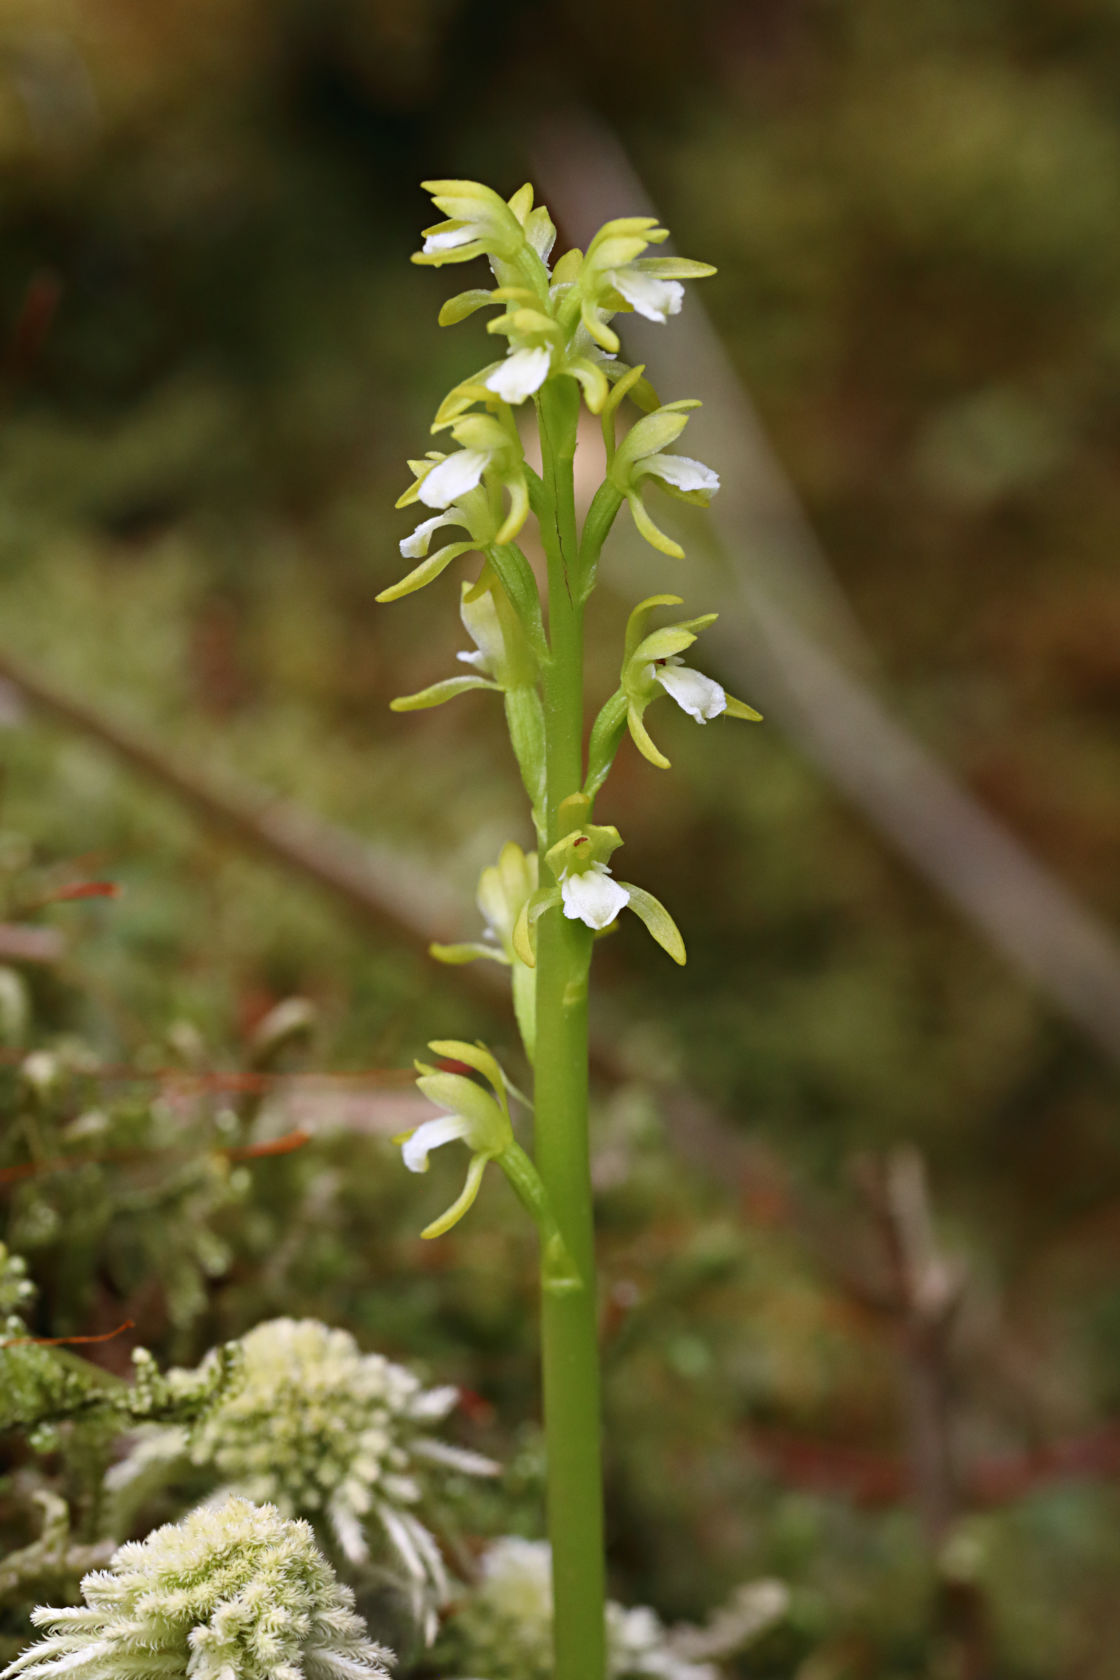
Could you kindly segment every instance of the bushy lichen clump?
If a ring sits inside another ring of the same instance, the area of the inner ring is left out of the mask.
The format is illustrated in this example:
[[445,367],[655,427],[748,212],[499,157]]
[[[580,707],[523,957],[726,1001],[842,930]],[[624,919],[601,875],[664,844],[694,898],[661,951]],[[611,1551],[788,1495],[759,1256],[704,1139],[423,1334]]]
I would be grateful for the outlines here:
[[[552,1634],[553,1609],[549,1544],[505,1536],[491,1545],[484,1556],[479,1586],[449,1626],[447,1656],[465,1672],[488,1676],[490,1680],[553,1680]],[[652,1610],[643,1607],[627,1610],[614,1602],[607,1605],[608,1680],[717,1680],[717,1672],[711,1665],[691,1663],[673,1649],[669,1634]]]
[[49,1680],[65,1674],[69,1680],[168,1680],[188,1675],[194,1680],[386,1680],[391,1654],[369,1640],[348,1588],[339,1583],[317,1548],[309,1524],[284,1518],[275,1508],[232,1498],[220,1507],[204,1508],[117,1551],[106,1570],[87,1575],[82,1584],[85,1605],[71,1608],[39,1607],[32,1620],[48,1633],[6,1669],[0,1679]]
[[283,1318],[259,1325],[239,1342],[239,1382],[191,1433],[147,1437],[112,1475],[118,1492],[124,1492],[131,1474],[143,1475],[150,1461],[178,1448],[197,1465],[214,1471],[223,1489],[310,1520],[352,1565],[363,1565],[370,1556],[369,1524],[379,1525],[414,1585],[443,1596],[445,1585],[441,1559],[433,1538],[414,1512],[427,1490],[426,1470],[432,1463],[475,1475],[496,1469],[489,1461],[436,1439],[429,1432],[456,1404],[457,1390],[447,1387],[425,1390],[414,1373],[376,1353],[362,1353],[350,1333],[315,1321]]

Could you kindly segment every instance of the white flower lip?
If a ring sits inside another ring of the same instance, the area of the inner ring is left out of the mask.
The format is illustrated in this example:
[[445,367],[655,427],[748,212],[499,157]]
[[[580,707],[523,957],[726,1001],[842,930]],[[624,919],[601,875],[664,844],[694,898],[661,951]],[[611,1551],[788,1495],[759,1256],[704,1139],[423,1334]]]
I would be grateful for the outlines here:
[[509,404],[518,404],[537,391],[548,377],[551,360],[550,352],[545,346],[534,348],[524,348],[512,351],[500,367],[486,379],[485,386]]
[[727,708],[726,692],[718,682],[683,664],[677,655],[661,663],[649,667],[653,677],[680,707],[698,722],[702,724],[722,714]]
[[428,1156],[431,1151],[447,1143],[466,1138],[470,1130],[469,1122],[459,1115],[445,1115],[423,1122],[402,1144],[402,1158],[407,1169],[415,1173],[428,1171]]
[[712,494],[720,489],[719,475],[711,468],[692,458],[673,454],[655,453],[645,459],[641,466],[644,472],[658,477],[675,488],[684,491],[701,491]]
[[662,323],[681,310],[685,290],[679,282],[660,278],[628,267],[611,271],[610,279],[615,288],[635,310],[649,320]]
[[602,863],[594,863],[581,873],[563,872],[560,883],[563,912],[568,919],[580,920],[593,929],[601,930],[609,926],[630,901],[629,891],[613,879],[608,866]]
[[472,242],[477,236],[478,230],[469,224],[461,228],[448,230],[427,235],[423,247],[423,254],[434,254],[459,248]]
[[417,526],[411,534],[400,541],[399,547],[402,558],[417,559],[425,557],[429,550],[431,535],[436,529],[454,522],[444,514],[438,513]]
[[442,510],[446,509],[478,485],[490,456],[486,450],[461,449],[436,465],[422,480],[418,488],[419,499],[427,506]]

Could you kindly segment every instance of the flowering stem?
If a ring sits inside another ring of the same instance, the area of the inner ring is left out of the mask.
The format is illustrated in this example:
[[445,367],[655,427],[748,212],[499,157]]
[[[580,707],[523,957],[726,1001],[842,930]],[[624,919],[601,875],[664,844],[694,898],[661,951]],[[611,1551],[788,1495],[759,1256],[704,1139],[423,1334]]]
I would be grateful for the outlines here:
[[[542,1359],[548,1474],[548,1523],[553,1555],[555,1680],[605,1680],[605,1596],[596,1293],[588,1134],[587,995],[592,933],[582,922],[567,919],[556,906],[541,918],[538,936],[535,1090],[536,1161],[565,1246],[574,1260],[582,1286],[558,1291],[546,1267],[542,1274]],[[573,478],[578,392],[572,380],[548,382],[538,397],[544,483],[541,528],[547,556],[550,657],[543,674],[546,745],[546,827],[549,846],[561,838],[560,804],[582,787],[583,636]]]

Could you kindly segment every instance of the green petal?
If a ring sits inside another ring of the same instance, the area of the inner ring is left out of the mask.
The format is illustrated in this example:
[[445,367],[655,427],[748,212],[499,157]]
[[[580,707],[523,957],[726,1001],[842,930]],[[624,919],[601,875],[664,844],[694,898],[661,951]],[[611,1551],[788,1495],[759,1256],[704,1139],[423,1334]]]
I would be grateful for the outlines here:
[[654,939],[679,966],[686,963],[686,953],[683,939],[672,917],[656,897],[630,883],[621,883],[630,894],[628,908],[638,916]]
[[527,968],[532,969],[536,967],[535,933],[536,923],[546,911],[561,902],[560,890],[556,887],[539,889],[523,905],[513,932],[513,946],[515,954]]
[[589,257],[593,257],[595,268],[602,276],[608,270],[623,267],[638,258],[651,242],[639,232],[632,233],[614,232],[602,238],[602,230],[589,248]]
[[396,698],[390,702],[390,709],[396,712],[406,712],[432,708],[441,705],[463,693],[473,689],[486,689],[501,692],[497,683],[478,676],[462,676],[443,680],[413,694]]
[[627,722],[632,737],[638,749],[647,760],[659,768],[666,769],[671,768],[671,763],[660,751],[653,742],[645,728],[640,711],[632,705],[628,713]]
[[401,598],[424,587],[440,575],[452,561],[475,548],[475,544],[471,542],[457,542],[448,545],[424,561],[396,584],[378,594],[374,599],[379,603],[387,603]]
[[530,510],[528,483],[523,476],[519,476],[507,481],[506,487],[510,495],[510,507],[505,519],[494,540],[498,546],[504,546],[513,542],[524,525]]
[[477,1154],[471,1157],[463,1190],[453,1204],[440,1216],[421,1231],[421,1238],[430,1239],[443,1235],[467,1213],[477,1197],[487,1163],[490,1158],[487,1154]]
[[700,406],[694,399],[684,399],[667,405],[637,421],[620,444],[616,457],[619,468],[632,466],[643,457],[660,452],[679,437],[687,425],[689,408]]
[[480,402],[494,403],[498,400],[495,393],[485,386],[485,380],[502,365],[502,361],[494,361],[479,370],[467,380],[453,388],[441,402],[430,428],[432,434],[449,428],[474,404]]
[[634,652],[633,663],[651,663],[672,657],[684,651],[696,641],[696,635],[680,626],[667,626],[655,630],[645,637]]
[[583,253],[577,248],[572,248],[563,255],[557,262],[553,270],[552,279],[552,285],[570,284],[578,279],[583,260]]
[[503,1141],[510,1132],[510,1119],[494,1096],[473,1080],[465,1075],[437,1070],[433,1073],[421,1075],[416,1082],[418,1090],[439,1107],[469,1123],[471,1146],[477,1148],[501,1147]]
[[470,289],[453,296],[444,303],[439,313],[438,324],[444,326],[456,324],[467,318],[478,310],[494,301],[494,294],[484,289]]
[[589,411],[594,414],[600,413],[608,401],[609,387],[606,377],[601,368],[587,358],[579,357],[569,363],[566,371],[580,382]]
[[439,267],[449,263],[459,263],[472,260],[486,251],[485,243],[481,240],[476,240],[467,244],[444,250],[428,253],[422,251],[411,254],[410,259],[415,265]]
[[624,663],[628,663],[645,634],[645,621],[651,611],[662,606],[669,607],[683,605],[683,599],[673,594],[659,594],[643,599],[632,611],[628,620],[625,640]]
[[597,310],[585,300],[581,309],[581,320],[589,335],[605,350],[611,354],[616,354],[621,346],[618,336],[601,320]]
[[454,1040],[429,1041],[429,1047],[437,1056],[462,1062],[484,1075],[498,1092],[502,1092],[507,1084],[506,1076],[497,1060],[485,1046],[479,1043]]
[[719,272],[713,265],[694,260],[674,257],[640,258],[635,265],[640,271],[665,279],[695,279],[709,277]]
[[763,721],[763,715],[748,704],[731,696],[726,696],[725,716],[743,719],[749,721]]
[[649,515],[641,498],[636,492],[631,492],[627,497],[635,524],[639,532],[651,546],[673,558],[684,559],[684,550],[656,526]]
[[489,959],[508,966],[511,961],[500,948],[480,942],[448,944],[432,943],[428,946],[429,955],[435,960],[453,966],[463,965],[479,959]]
[[508,201],[509,207],[523,227],[527,217],[533,208],[534,190],[531,183],[527,182],[516,191]]

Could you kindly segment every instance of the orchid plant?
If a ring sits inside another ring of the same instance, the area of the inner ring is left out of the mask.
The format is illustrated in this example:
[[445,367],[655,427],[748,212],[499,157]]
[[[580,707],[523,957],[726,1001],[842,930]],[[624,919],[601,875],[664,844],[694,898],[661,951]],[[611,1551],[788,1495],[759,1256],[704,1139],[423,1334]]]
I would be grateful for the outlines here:
[[[535,832],[535,854],[510,841],[482,879],[477,897],[487,928],[479,943],[432,947],[437,959],[455,963],[487,957],[510,967],[517,1022],[533,1072],[534,1149],[531,1157],[514,1139],[509,1101],[520,1096],[488,1049],[452,1039],[432,1043],[441,1065],[418,1064],[420,1089],[444,1112],[401,1139],[406,1167],[423,1172],[434,1147],[462,1140],[470,1155],[464,1192],[423,1234],[440,1236],[469,1210],[491,1161],[501,1168],[541,1229],[542,1350],[556,1680],[605,1680],[607,1669],[595,1270],[588,1134],[588,980],[594,940],[628,908],[674,962],[685,963],[685,945],[668,911],[647,889],[615,877],[611,861],[623,841],[616,826],[592,820],[594,808],[626,731],[653,766],[669,768],[643,721],[650,706],[666,695],[700,724],[721,715],[756,720],[760,715],[682,659],[716,614],[649,626],[653,613],[683,605],[677,595],[651,595],[630,614],[617,691],[606,700],[584,742],[583,629],[605,539],[625,502],[641,537],[664,554],[683,559],[683,549],[655,521],[646,499],[654,486],[685,503],[706,505],[720,484],[713,469],[672,451],[698,404],[690,399],[661,404],[640,366],[626,365],[612,320],[630,311],[664,324],[682,308],[685,282],[713,274],[710,264],[649,253],[669,237],[650,217],[617,218],[599,230],[584,253],[573,249],[549,265],[557,230],[527,184],[507,201],[479,182],[442,180],[425,183],[443,219],[427,230],[415,263],[436,267],[486,258],[495,284],[459,292],[439,312],[444,326],[497,306],[486,330],[504,343],[504,352],[454,388],[439,406],[431,431],[445,445],[410,463],[414,479],[397,506],[421,505],[428,513],[399,546],[414,568],[377,598],[393,602],[435,581],[456,559],[476,553],[482,566],[461,588],[459,611],[472,647],[458,657],[467,670],[392,703],[397,710],[427,709],[476,690],[500,693]],[[607,471],[581,522],[577,517],[573,466],[583,408],[601,422]],[[547,562],[543,592],[519,539],[531,515]],[[541,471],[526,459],[521,422],[530,400],[539,435]],[[460,533],[432,551],[437,532]]]

